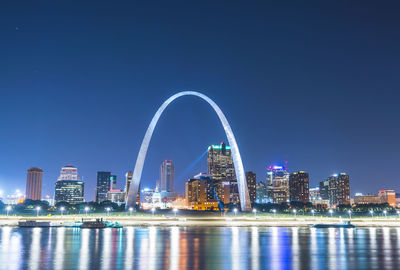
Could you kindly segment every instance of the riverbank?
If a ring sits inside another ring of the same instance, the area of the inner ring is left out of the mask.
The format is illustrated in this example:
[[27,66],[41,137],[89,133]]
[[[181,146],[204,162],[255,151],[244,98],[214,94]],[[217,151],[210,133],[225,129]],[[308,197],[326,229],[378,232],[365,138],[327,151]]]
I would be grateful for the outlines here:
[[0,217],[0,226],[17,226],[19,220],[29,220],[48,221],[56,223],[60,225],[67,225],[76,222],[82,221],[82,218],[86,220],[92,220],[96,218],[102,218],[107,221],[117,222],[124,226],[168,226],[195,227],[224,227],[228,226],[251,227],[257,226],[262,227],[308,227],[314,224],[335,224],[344,220],[349,220],[358,227],[400,227],[400,220],[396,218],[389,219],[381,218],[358,218],[348,219],[321,217],[301,217],[297,218],[293,217],[285,218],[259,217],[255,218],[245,217],[171,217],[117,217],[113,216],[109,217],[100,216],[80,217],[72,216],[54,217],[21,217],[13,216],[11,217]]

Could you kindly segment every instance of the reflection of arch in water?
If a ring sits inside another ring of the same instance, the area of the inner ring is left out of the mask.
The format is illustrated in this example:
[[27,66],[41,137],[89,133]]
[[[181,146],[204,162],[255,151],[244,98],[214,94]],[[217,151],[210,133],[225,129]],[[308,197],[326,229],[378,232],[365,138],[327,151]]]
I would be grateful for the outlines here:
[[224,114],[215,102],[206,96],[198,92],[190,91],[184,91],[176,94],[167,99],[156,112],[147,130],[141,145],[133,174],[132,183],[129,188],[128,195],[126,201],[126,209],[135,206],[136,202],[136,198],[138,191],[147,150],[155,127],[162,113],[171,102],[182,96],[190,95],[199,97],[207,102],[216,112],[223,126],[231,149],[235,171],[238,182],[239,195],[242,211],[250,211],[251,209],[246,179],[242,161],[234,135],[230,126]]

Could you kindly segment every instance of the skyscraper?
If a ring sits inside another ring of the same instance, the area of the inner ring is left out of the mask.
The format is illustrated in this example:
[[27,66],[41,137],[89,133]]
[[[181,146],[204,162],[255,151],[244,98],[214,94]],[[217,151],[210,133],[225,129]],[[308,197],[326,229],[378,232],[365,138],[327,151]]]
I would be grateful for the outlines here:
[[172,160],[164,160],[160,168],[160,176],[161,192],[174,192],[174,166],[172,162]]
[[37,200],[41,200],[42,184],[42,180],[43,172],[40,168],[36,167],[31,167],[31,168],[27,170],[26,194],[26,199]]
[[194,210],[212,210],[218,208],[218,203],[215,197],[215,191],[213,187],[212,179],[211,175],[201,173],[195,176],[187,181],[185,186],[186,192],[185,191],[187,206]]
[[99,203],[100,203],[107,200],[107,193],[111,188],[112,177],[111,172],[98,171],[97,174],[97,179],[96,198],[96,202]]
[[81,180],[80,182],[78,176],[77,168],[71,165],[67,165],[61,169],[59,177],[55,185],[55,203],[62,202],[66,202],[72,204],[80,203],[84,202],[84,184]]
[[239,197],[238,188],[232,155],[230,146],[228,146],[223,142],[219,145],[212,145],[208,147],[207,158],[207,173],[212,176],[213,184],[216,190],[218,198],[223,204],[229,204],[227,203],[238,204],[239,202]]
[[246,172],[246,178],[249,194],[250,202],[253,204],[255,202],[256,198],[256,175],[254,172],[248,171],[250,172]]
[[320,194],[321,198],[325,200],[329,200],[331,205],[346,205],[350,204],[350,189],[349,176],[345,173],[340,173],[339,175],[335,174],[329,177],[327,180],[320,182]]
[[309,202],[309,174],[303,171],[298,171],[300,172],[295,172],[290,174],[289,181],[289,185],[290,201],[300,202],[305,203]]
[[268,195],[274,203],[284,203],[288,202],[290,198],[289,191],[289,174],[285,165],[272,165],[267,168],[267,191]]

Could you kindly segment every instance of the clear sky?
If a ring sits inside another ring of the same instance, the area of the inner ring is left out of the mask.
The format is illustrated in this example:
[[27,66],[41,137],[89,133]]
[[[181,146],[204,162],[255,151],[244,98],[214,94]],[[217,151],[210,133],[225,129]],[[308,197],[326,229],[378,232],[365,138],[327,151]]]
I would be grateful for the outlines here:
[[[86,1],[0,1],[0,188],[10,193],[17,188],[25,191],[26,171],[31,165],[44,169],[44,194],[53,195],[55,182],[62,166],[68,164],[76,165],[86,185],[85,196],[87,200],[93,200],[97,170],[111,171],[118,176],[118,187],[123,188],[125,171],[133,169],[142,138],[154,113],[164,100],[174,93],[184,90],[196,90],[208,95],[221,107],[231,124],[239,145],[245,169],[257,172],[257,180],[265,180],[267,165],[286,160],[290,171],[305,170],[309,172],[312,187],[333,173],[346,172],[351,176],[351,192],[376,192],[380,189],[400,189],[399,173],[400,133],[399,117],[400,55],[400,6],[397,1],[260,1],[256,2],[218,1]],[[177,191],[183,192],[185,178],[207,169],[204,157],[192,170],[186,170],[206,149],[208,145],[226,141],[224,132],[216,115],[205,102],[195,97],[182,97],[167,109],[155,131],[143,172],[143,186],[154,186],[159,174],[159,167],[163,159],[172,159],[175,163]]]

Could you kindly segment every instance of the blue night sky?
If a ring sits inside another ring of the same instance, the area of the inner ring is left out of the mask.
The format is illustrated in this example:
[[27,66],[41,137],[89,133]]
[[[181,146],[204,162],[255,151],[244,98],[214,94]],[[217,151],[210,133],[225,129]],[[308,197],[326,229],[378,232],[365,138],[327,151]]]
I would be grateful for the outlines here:
[[[106,2],[60,1],[1,1],[0,7],[0,188],[8,193],[18,189],[25,190],[26,171],[31,165],[44,169],[43,195],[54,193],[54,184],[63,165],[76,165],[86,185],[85,196],[87,200],[93,200],[97,170],[110,171],[118,176],[118,187],[123,188],[125,171],[133,169],[142,138],[154,113],[164,100],[174,93],[184,90],[196,90],[208,95],[221,107],[231,124],[241,152],[245,169],[257,172],[257,180],[265,180],[267,165],[286,160],[290,171],[305,170],[309,172],[312,187],[333,173],[344,171],[350,175],[352,192],[376,192],[380,189],[400,189],[399,173],[400,133],[399,117],[400,53],[400,5],[394,1],[320,1],[312,2],[292,1],[257,2],[215,1],[110,1]],[[206,169],[206,158],[193,165],[209,145],[227,140],[216,114],[205,102],[195,97],[183,97],[168,107],[154,133],[143,172],[143,187],[155,186],[162,160],[171,159],[175,162],[177,192],[184,192],[184,182],[188,177]]]

